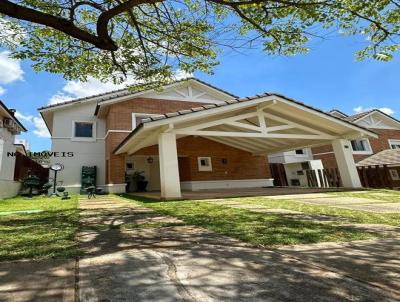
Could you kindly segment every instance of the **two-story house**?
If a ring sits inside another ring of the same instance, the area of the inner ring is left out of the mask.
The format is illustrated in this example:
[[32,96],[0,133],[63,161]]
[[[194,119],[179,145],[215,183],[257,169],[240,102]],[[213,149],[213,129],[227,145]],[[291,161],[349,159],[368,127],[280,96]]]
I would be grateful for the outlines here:
[[[342,112],[336,109],[327,112],[334,116],[353,123],[359,126],[370,130],[377,134],[378,138],[371,138],[365,137],[351,140],[351,150],[356,163],[368,157],[384,150],[400,148],[400,121],[389,115],[377,109],[375,109],[349,116]],[[313,158],[321,160],[325,168],[337,168],[337,162],[332,147],[328,145],[312,148]]]
[[19,191],[21,186],[20,182],[14,180],[15,158],[15,153],[20,146],[15,144],[15,136],[21,133],[27,131],[20,121],[15,116],[15,110],[7,108],[7,106],[0,100],[0,199],[16,196]]
[[97,185],[109,192],[126,192],[127,175],[142,171],[148,183],[147,190],[160,191],[161,198],[180,198],[182,190],[233,188],[266,187],[273,185],[266,155],[296,148],[300,149],[329,142],[334,145],[336,154],[344,162],[340,169],[344,185],[350,187],[359,187],[360,183],[353,159],[345,147],[347,137],[377,137],[373,132],[281,95],[266,93],[252,97],[242,98],[194,78],[190,78],[172,83],[156,90],[139,90],[125,89],[39,108],[41,114],[51,134],[53,155],[50,161],[64,164],[64,169],[57,177],[70,192],[79,191],[82,185],[82,166],[95,166],[97,171]]

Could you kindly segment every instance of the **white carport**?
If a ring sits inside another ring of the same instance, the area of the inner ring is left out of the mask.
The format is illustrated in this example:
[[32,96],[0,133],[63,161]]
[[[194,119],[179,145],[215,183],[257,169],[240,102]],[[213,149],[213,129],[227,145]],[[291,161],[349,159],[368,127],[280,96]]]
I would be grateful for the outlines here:
[[288,98],[277,94],[262,94],[252,98],[237,99],[220,104],[214,104],[167,114],[147,119],[137,128],[114,150],[115,155],[125,153],[129,155],[145,147],[158,144],[160,160],[161,195],[163,199],[181,198],[176,140],[185,136],[201,136],[240,149],[250,152],[256,155],[281,152],[306,147],[332,144],[344,187],[361,187],[361,185],[353,158],[349,140],[362,137],[378,137],[375,133]]

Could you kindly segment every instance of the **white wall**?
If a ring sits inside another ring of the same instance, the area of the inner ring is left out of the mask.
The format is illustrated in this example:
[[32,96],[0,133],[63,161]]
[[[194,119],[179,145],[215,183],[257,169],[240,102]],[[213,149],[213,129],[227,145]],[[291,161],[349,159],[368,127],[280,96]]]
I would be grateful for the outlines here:
[[268,159],[269,163],[284,163],[282,164],[289,163],[294,163],[307,161],[313,159],[312,153],[310,148],[304,148],[304,149],[306,153],[304,154],[299,155],[294,152],[296,151],[290,151],[277,153],[268,155]]
[[0,128],[0,199],[13,197],[17,195],[20,189],[21,185],[19,182],[14,181],[15,156],[7,156],[8,152],[16,153],[16,148],[14,142],[15,136],[8,131],[8,130],[4,128]]
[[[291,179],[298,179],[300,182],[300,186],[303,187],[307,187],[308,185],[307,177],[306,173],[302,168],[302,167],[301,163],[290,163],[284,165],[287,179],[288,181],[288,185],[291,186]],[[310,169],[315,170],[323,169],[323,165],[321,160],[309,160],[311,161],[307,161]],[[299,175],[297,171],[302,171],[303,175]],[[317,180],[319,184],[319,180],[317,179]]]
[[6,180],[0,180],[0,199],[9,198],[16,196],[19,192],[21,188],[21,183],[16,181]]
[[[94,115],[96,104],[85,104],[79,104],[54,111],[52,139],[52,152],[73,152],[74,157],[56,157],[52,156],[50,162],[52,163],[60,163],[64,165],[64,170],[58,173],[57,178],[58,181],[63,181],[63,186],[65,186],[69,192],[79,192],[81,181],[81,170],[82,166],[97,166],[97,185],[101,186],[105,184],[105,142],[106,128],[105,121],[98,119]],[[92,121],[96,122],[96,137],[94,141],[73,141],[73,120],[78,121]],[[52,171],[49,177],[53,177]]]
[[15,152],[16,150],[14,143],[15,136],[11,134],[8,130],[4,128],[0,128],[0,180],[12,180],[13,182],[14,177],[15,157],[11,156],[7,156],[7,152]]

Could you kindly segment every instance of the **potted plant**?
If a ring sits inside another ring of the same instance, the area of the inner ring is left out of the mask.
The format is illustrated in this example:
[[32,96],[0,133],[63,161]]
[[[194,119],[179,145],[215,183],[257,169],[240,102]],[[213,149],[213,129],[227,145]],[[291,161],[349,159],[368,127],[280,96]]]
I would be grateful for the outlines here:
[[145,180],[144,171],[135,171],[133,175],[132,174],[132,179],[136,184],[136,190],[139,192],[147,191],[146,190],[148,184],[148,181]]

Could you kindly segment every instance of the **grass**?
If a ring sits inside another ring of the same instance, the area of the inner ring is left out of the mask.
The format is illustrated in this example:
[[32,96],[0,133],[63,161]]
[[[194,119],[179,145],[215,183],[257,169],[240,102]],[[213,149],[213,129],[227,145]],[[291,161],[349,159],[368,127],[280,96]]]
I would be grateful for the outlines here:
[[304,203],[300,201],[290,200],[278,200],[256,197],[250,197],[248,198],[243,198],[231,199],[244,204],[255,204],[262,205],[268,208],[278,208],[304,212],[302,213],[313,215],[325,215],[334,216],[347,219],[351,222],[363,224],[383,224],[395,226],[400,226],[400,213],[377,213],[364,211],[339,208],[322,205],[313,205]]
[[[78,201],[78,196],[71,196],[70,200],[61,200],[60,198],[36,197],[29,199],[18,197],[4,200],[0,200],[0,212],[4,213],[0,217],[0,261],[22,259],[57,257],[72,257],[79,254],[78,244],[75,240],[75,235],[78,229],[79,221],[79,215],[77,207]],[[39,210],[42,212],[30,213],[19,213],[15,211],[30,211],[33,210]]]
[[[154,201],[128,195],[124,195],[124,197],[136,203],[155,210],[160,213],[167,215],[174,216],[182,220],[187,224],[203,227],[218,233],[233,237],[256,245],[267,246],[297,244],[315,243],[320,242],[336,242],[358,240],[370,239],[379,237],[379,234],[371,233],[366,232],[347,227],[341,226],[336,223],[319,223],[311,221],[298,220],[279,214],[256,213],[245,209],[237,209],[205,202],[206,201]],[[241,200],[246,203],[248,198],[235,199],[235,201]]]
[[400,202],[400,191],[396,190],[380,189],[368,189],[370,190],[351,192],[352,191],[346,192],[339,192],[331,193],[331,194],[336,196],[351,197],[364,198],[378,200],[384,202]]

